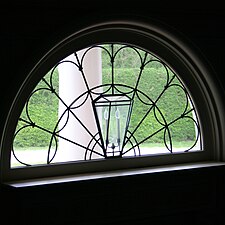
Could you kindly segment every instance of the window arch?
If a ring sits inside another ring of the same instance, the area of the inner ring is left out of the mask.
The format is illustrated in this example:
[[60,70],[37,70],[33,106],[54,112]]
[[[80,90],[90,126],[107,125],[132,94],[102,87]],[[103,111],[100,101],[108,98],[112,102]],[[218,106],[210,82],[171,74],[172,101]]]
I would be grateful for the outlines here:
[[[82,29],[66,38],[45,55],[27,77],[17,96],[9,114],[2,143],[3,155],[1,162],[4,180],[31,178],[48,176],[73,174],[157,165],[212,160],[218,160],[218,152],[221,144],[217,137],[220,132],[216,115],[215,100],[209,91],[208,86],[212,89],[213,85],[208,79],[209,73],[201,61],[185,43],[165,29],[159,26],[130,21],[109,21],[100,24],[96,24]],[[22,153],[14,146],[21,144],[19,136],[29,136],[37,128],[41,142],[47,134],[49,143],[44,155],[45,161],[32,163],[24,161],[24,155],[30,151],[26,150]],[[41,117],[38,121],[34,120],[35,115],[32,110],[37,112],[40,108],[31,109],[32,101],[38,101],[38,97],[42,104],[48,106],[56,104],[58,106],[52,110],[45,109],[45,113],[57,115],[54,126],[49,128],[47,123]],[[68,80],[64,89],[71,89],[67,85],[74,83],[79,83],[74,89],[78,90],[76,94],[65,94],[65,90],[59,93],[62,88],[61,74],[68,74],[68,68],[62,68],[66,64],[72,66],[73,73],[79,74],[80,80]],[[63,155],[70,147],[66,147],[65,142],[77,147],[82,154],[84,161],[80,161],[79,155],[71,159],[71,155],[67,158],[62,160],[62,154],[59,158],[59,146],[63,148]],[[152,153],[152,145],[145,154],[143,145],[154,138],[164,144],[164,148]],[[164,80],[160,90],[151,91],[160,80],[152,81],[156,76],[156,72],[150,72],[153,65],[161,68],[160,72]],[[175,136],[180,134],[184,135],[184,139],[191,139],[191,143],[181,150],[174,145]],[[181,103],[179,114],[171,118],[173,108],[168,108],[171,104],[169,98],[177,97],[176,104]],[[92,71],[88,72],[91,62],[100,56],[103,66],[92,65]],[[127,66],[127,56],[137,55],[131,61]],[[89,139],[82,140],[82,132],[88,134]],[[73,120],[72,127],[66,133],[62,134],[69,126],[71,120]],[[125,75],[125,68],[132,72],[132,76]],[[185,126],[189,126],[192,131],[188,136]],[[13,157],[21,166],[13,165],[12,161]],[[170,130],[173,124],[178,124],[176,128],[174,132]],[[57,102],[53,103],[55,99],[46,97],[49,95],[56,97]],[[122,112],[127,107],[123,120]],[[91,54],[95,56],[85,62]],[[163,98],[171,91],[171,96]],[[94,128],[89,125],[94,121]],[[110,112],[113,112],[114,117],[110,116]],[[90,72],[91,78],[86,78]],[[136,61],[137,66],[132,68]],[[64,99],[72,97],[69,101]],[[150,73],[154,74],[150,79]],[[94,76],[96,80],[90,80]],[[178,123],[185,120],[186,123]],[[124,69],[119,71],[118,67]],[[57,70],[62,72],[56,74]],[[152,93],[156,93],[154,98]],[[118,111],[120,107],[122,111]],[[151,130],[155,125],[155,129]]]

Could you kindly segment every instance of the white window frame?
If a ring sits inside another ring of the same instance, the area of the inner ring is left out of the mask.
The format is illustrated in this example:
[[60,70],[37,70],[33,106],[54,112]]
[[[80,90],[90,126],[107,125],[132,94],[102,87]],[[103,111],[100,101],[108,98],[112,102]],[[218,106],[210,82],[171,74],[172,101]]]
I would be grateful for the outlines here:
[[[166,28],[154,23],[146,23],[142,21],[122,20],[112,20],[86,26],[67,37],[59,43],[44,56],[27,76],[15,98],[10,110],[5,124],[3,136],[1,142],[1,181],[6,182],[17,180],[37,178],[41,179],[46,177],[88,173],[93,172],[102,172],[116,170],[157,166],[211,161],[212,162],[219,162],[224,160],[224,155],[221,149],[225,149],[222,139],[225,133],[223,125],[224,121],[222,102],[214,80],[212,72],[205,62],[201,57],[184,38],[179,36],[176,32],[170,31]],[[17,122],[28,96],[40,80],[56,63],[73,52],[78,51],[94,44],[101,44],[107,42],[114,42],[131,44],[153,53],[158,56],[169,65],[182,80],[191,95],[196,107],[201,126],[201,134],[203,138],[203,147],[204,151],[200,151],[165,155],[146,156],[135,158],[127,158],[97,161],[73,162],[27,167],[15,168],[10,168],[11,147]]]

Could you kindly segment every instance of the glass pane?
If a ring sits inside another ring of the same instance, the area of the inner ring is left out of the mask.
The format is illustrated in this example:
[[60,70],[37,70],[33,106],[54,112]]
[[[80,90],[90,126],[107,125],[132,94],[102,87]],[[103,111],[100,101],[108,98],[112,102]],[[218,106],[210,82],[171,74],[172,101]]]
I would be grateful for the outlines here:
[[120,156],[122,155],[124,140],[129,123],[129,117],[132,105],[132,101],[125,95],[120,95],[103,95],[98,98],[94,101],[94,109],[97,115],[96,119],[99,124],[100,130],[100,135],[102,139],[103,143],[102,143],[104,147],[105,157],[116,156]]
[[11,167],[88,160],[100,160],[110,157],[132,157],[162,154],[169,154],[203,150],[201,140],[200,126],[195,107],[190,95],[177,74],[164,62],[156,56],[130,45],[120,45],[111,43],[106,45],[92,46],[75,53],[58,62],[40,81],[30,95],[21,114],[16,128],[12,150]]

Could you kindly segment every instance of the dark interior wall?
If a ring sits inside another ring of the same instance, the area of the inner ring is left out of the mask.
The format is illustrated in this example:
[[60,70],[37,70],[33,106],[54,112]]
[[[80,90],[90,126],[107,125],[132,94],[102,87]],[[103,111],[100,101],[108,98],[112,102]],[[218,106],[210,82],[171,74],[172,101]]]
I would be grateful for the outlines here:
[[22,225],[60,225],[93,224],[100,225],[105,224],[109,225],[118,224],[128,225],[132,224],[161,225],[173,224],[180,225],[212,225],[225,224],[224,193],[224,168],[201,169],[176,172],[161,173],[103,179],[60,184],[28,188],[21,188],[13,192],[17,202],[14,201],[14,209],[10,211],[14,213],[14,218],[16,222],[20,219]]
[[[1,224],[45,225],[50,224],[54,225],[93,224],[171,224],[208,224],[212,225],[225,224],[224,194],[225,186],[224,168],[215,169],[204,169],[137,176],[62,184],[20,189],[16,189],[1,185],[0,192],[0,202],[5,205],[0,215]],[[1,135],[8,111],[17,92],[26,75],[34,65],[48,50],[69,33],[75,31],[83,25],[107,18],[113,17],[122,18],[140,18],[146,21],[156,21],[172,28],[189,40],[208,62],[214,72],[215,79],[222,97],[225,97],[224,93],[225,83],[223,77],[225,73],[225,10],[216,1],[197,5],[194,1],[182,2],[176,4],[168,1],[155,2],[139,0],[135,2],[117,1],[101,3],[97,1],[60,1],[32,1],[22,1],[3,5],[0,9],[0,38],[1,42],[0,51],[1,78],[0,87],[0,135]]]

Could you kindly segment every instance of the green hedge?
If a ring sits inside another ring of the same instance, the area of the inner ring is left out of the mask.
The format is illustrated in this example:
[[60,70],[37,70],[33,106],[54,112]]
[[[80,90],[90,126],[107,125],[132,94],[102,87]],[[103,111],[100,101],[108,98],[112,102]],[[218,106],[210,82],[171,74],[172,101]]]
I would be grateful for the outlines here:
[[[46,84],[42,81],[40,81],[34,90],[36,90],[30,99],[29,99],[27,107],[28,111],[28,116],[29,114],[31,120],[38,125],[48,130],[54,130],[56,124],[58,119],[58,100]],[[14,140],[14,147],[45,147],[49,145],[51,138],[51,134],[50,134],[35,127],[34,128],[30,126],[23,129],[16,136]],[[56,70],[52,77],[52,81],[54,89],[58,94],[58,74]],[[26,106],[25,106],[20,117],[28,121],[29,121],[26,111]],[[26,123],[20,121],[17,126],[17,130],[26,125]],[[49,84],[50,82],[50,72],[44,77]],[[52,145],[55,145],[54,141]]]
[[[58,118],[58,101],[50,90],[41,89],[33,95],[29,102],[28,108],[32,121],[37,123],[47,129],[54,130],[54,128]],[[182,89],[176,86],[175,86],[168,89],[156,103],[167,122],[168,123],[182,114],[186,103],[185,95]],[[139,82],[138,88],[148,95],[155,102],[166,84],[167,78],[165,69],[162,67],[154,68],[150,67],[146,67]],[[14,145],[20,147],[28,147],[32,146],[41,147],[48,146],[51,138],[51,135],[37,128],[28,127],[19,132],[14,141]],[[183,141],[194,140],[195,136],[195,130],[193,121],[185,119],[182,119],[170,126],[171,135],[174,141]],[[163,126],[155,118],[153,109],[145,119],[135,133],[135,138],[139,141],[154,133]],[[115,70],[115,83],[128,85],[129,86],[133,86],[137,81],[139,70],[138,68],[121,68]],[[132,132],[139,123],[150,107],[142,103],[136,95],[134,102],[131,120],[129,130]],[[111,69],[103,69],[103,83],[106,84],[111,82]],[[159,143],[163,141],[164,130],[151,138],[147,142],[155,143],[155,142]],[[53,77],[53,85],[58,93],[58,75],[56,71]],[[38,84],[38,88],[47,88],[46,84],[42,81]],[[159,121],[163,121],[158,111],[156,110],[156,114]],[[27,119],[25,108],[22,113],[22,118]],[[25,125],[23,122],[19,122],[17,129],[18,129]],[[176,79],[174,79],[172,84],[177,84],[180,82]],[[142,95],[138,96],[144,101],[148,100]],[[50,78],[49,74],[45,76],[48,83]],[[193,116],[191,112],[189,116]],[[170,80],[172,76],[170,73]]]
[[[178,86],[175,85],[180,83],[176,77],[172,82],[173,86],[167,89],[157,102],[157,106],[163,115],[167,123],[171,122],[181,115],[184,111],[186,104],[186,96],[183,90]],[[144,69],[137,88],[145,93],[155,102],[163,90],[165,85],[167,84],[167,75],[166,71],[164,67],[155,68],[151,67]],[[171,136],[173,140],[177,142],[184,141],[195,140],[195,129],[193,121],[184,118],[178,121],[169,127]],[[156,120],[153,109],[144,120],[139,127],[135,133],[135,138],[140,141],[155,133],[158,130],[163,127],[163,126]],[[138,68],[127,68],[115,69],[115,83],[124,84],[129,86],[133,86],[137,81],[139,70]],[[135,97],[134,102],[132,114],[129,129],[132,132],[140,122],[145,115],[149,109],[148,105],[143,104],[139,98]],[[154,142],[161,143],[164,136],[164,129],[162,131],[151,137],[147,142],[156,143]],[[103,69],[103,83],[111,83],[111,69]],[[157,109],[155,113],[160,122],[164,122]],[[140,95],[141,99],[147,101],[147,99],[142,95]],[[173,74],[171,72],[169,75],[169,79],[172,79]],[[164,137],[168,140],[168,134]],[[189,116],[192,117],[192,113],[189,113]]]

